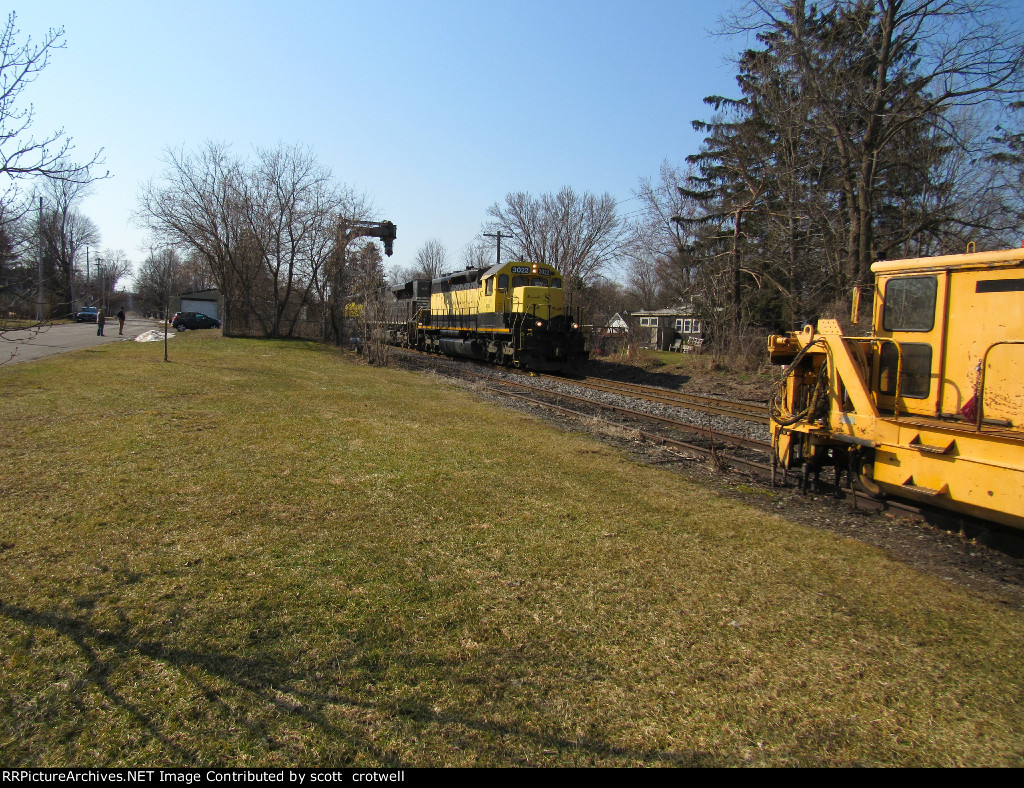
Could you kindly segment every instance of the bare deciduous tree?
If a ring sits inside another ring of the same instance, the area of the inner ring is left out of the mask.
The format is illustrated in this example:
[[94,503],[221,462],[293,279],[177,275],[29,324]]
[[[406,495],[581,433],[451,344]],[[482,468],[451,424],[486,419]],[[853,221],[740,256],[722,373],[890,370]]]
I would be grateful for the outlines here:
[[497,258],[494,249],[482,239],[477,239],[465,246],[462,251],[460,259],[461,264],[466,268],[471,268],[485,269],[497,263]]
[[165,170],[159,180],[151,181],[143,187],[139,199],[138,220],[151,230],[160,245],[189,250],[200,257],[209,268],[227,304],[250,301],[256,289],[258,251],[251,233],[244,226],[245,176],[242,167],[225,144],[207,142],[194,154],[181,149],[167,151],[164,158]]
[[136,280],[145,301],[156,305],[156,313],[162,313],[164,325],[164,362],[169,361],[168,350],[168,339],[171,299],[174,294],[182,292],[182,283],[181,258],[174,249],[167,247],[156,253],[151,253],[142,264]]
[[693,174],[693,168],[682,169],[671,165],[666,161],[661,166],[658,179],[642,178],[635,194],[640,203],[639,212],[630,223],[628,243],[625,248],[627,283],[642,307],[650,309],[665,306],[673,299],[691,299],[695,272],[685,261],[690,257],[684,253],[693,243],[693,239],[681,217],[693,217],[701,212],[695,200],[684,196],[679,187]]
[[137,299],[137,305],[142,311],[158,316],[164,316],[168,305],[169,299],[172,295],[190,290],[190,277],[180,256],[173,248],[164,248],[147,256],[140,266],[135,276],[135,288]]
[[85,256],[86,247],[96,247],[100,240],[100,233],[94,222],[79,211],[78,207],[88,190],[89,185],[65,180],[50,180],[45,182],[43,190],[44,214],[41,227],[44,259],[47,275],[46,286],[51,298],[51,313],[70,313],[75,307],[76,299],[83,297],[91,302],[94,294],[86,292],[86,281],[80,275],[79,264]]
[[[34,115],[32,104],[22,105],[22,93],[46,67],[53,52],[64,47],[64,28],[50,29],[37,45],[30,37],[23,39],[16,25],[16,14],[11,11],[0,35],[0,171],[11,180],[40,176],[53,180],[87,183],[94,180],[91,170],[99,161],[99,152],[84,164],[72,163],[69,156],[73,148],[70,138],[60,129],[38,138],[32,134]],[[12,186],[9,181],[3,202],[10,201]]]
[[315,296],[322,312],[325,304],[338,304],[337,294],[346,288],[346,223],[364,219],[369,202],[353,191],[338,187],[309,150],[298,147],[258,149],[252,162],[234,157],[225,145],[208,142],[198,152],[168,151],[163,177],[143,187],[137,217],[166,243],[196,255],[210,271],[227,304],[224,326],[229,330],[235,323],[268,336],[292,336],[297,322]]
[[112,310],[114,306],[124,306],[125,292],[117,293],[118,285],[124,280],[133,276],[133,265],[124,250],[107,248],[99,259],[97,264],[102,265],[102,279],[101,284],[104,289],[103,302]]
[[[3,266],[13,273],[16,243],[13,238],[34,236],[37,256],[40,225],[37,215],[32,233],[26,229],[30,222],[28,215],[37,203],[21,199],[19,184],[25,181],[43,178],[48,180],[84,184],[96,179],[91,170],[100,163],[99,152],[84,164],[73,163],[69,157],[74,147],[62,128],[37,138],[33,132],[34,111],[31,103],[24,103],[24,92],[46,67],[53,52],[64,47],[64,32],[62,28],[50,29],[37,44],[29,37],[23,38],[16,25],[16,13],[10,12],[0,34],[0,176],[0,224],[6,241],[11,242],[8,249],[0,250],[0,254],[11,253]],[[39,276],[31,277],[26,259],[18,272],[23,274],[12,289],[4,285],[1,301],[36,299],[36,327],[44,321],[46,294]],[[6,307],[0,325],[0,338],[7,338]]]
[[421,245],[414,258],[414,278],[425,279],[433,279],[441,275],[446,268],[448,255],[447,250],[441,241],[432,237]]
[[614,199],[607,193],[600,196],[588,193],[579,194],[567,186],[556,194],[547,193],[538,198],[523,192],[507,194],[503,204],[497,202],[487,210],[492,220],[487,232],[510,231],[514,237],[506,241],[512,258],[550,265],[562,273],[570,300],[580,295],[584,287],[620,255],[624,239],[624,227],[618,216]]
[[321,269],[329,257],[339,199],[329,171],[317,163],[315,156],[308,150],[296,147],[273,149],[257,149],[255,167],[247,172],[247,199],[240,201],[247,227],[255,238],[265,282],[270,291],[268,303],[273,305],[269,329],[269,336],[291,335],[301,312],[295,305],[307,303]]

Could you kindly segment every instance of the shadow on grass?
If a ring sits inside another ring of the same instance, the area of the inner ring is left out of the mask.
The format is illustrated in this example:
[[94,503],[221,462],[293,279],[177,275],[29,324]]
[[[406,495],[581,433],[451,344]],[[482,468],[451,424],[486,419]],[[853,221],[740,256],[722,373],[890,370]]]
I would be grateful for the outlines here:
[[[373,757],[383,767],[413,766],[373,743],[370,736],[357,736],[329,721],[322,710],[326,706],[344,705],[402,718],[424,725],[459,726],[500,737],[531,741],[546,751],[561,753],[585,753],[593,757],[621,761],[621,765],[634,764],[663,765],[680,767],[726,765],[726,760],[706,752],[647,750],[618,747],[592,738],[570,738],[554,733],[534,732],[457,713],[436,712],[426,702],[405,700],[397,704],[377,703],[336,692],[312,691],[306,688],[320,679],[263,656],[250,658],[212,652],[167,648],[158,642],[136,639],[125,633],[99,629],[85,621],[69,616],[38,611],[0,602],[0,616],[33,627],[50,630],[69,638],[78,648],[88,665],[84,679],[94,685],[114,706],[125,711],[148,735],[165,747],[178,765],[232,765],[206,763],[197,752],[164,733],[159,718],[123,695],[112,684],[110,677],[115,668],[96,649],[111,649],[126,662],[138,654],[176,668],[209,702],[217,705],[223,714],[251,733],[271,741],[271,732],[249,714],[249,707],[226,703],[218,691],[203,682],[197,671],[214,676],[254,695],[257,700],[274,705],[281,714],[300,719],[336,740]],[[303,701],[298,706],[279,697],[281,692]],[[444,670],[444,666],[432,661],[432,667]],[[455,680],[454,672],[448,672],[449,680]],[[330,763],[336,767],[350,764]]]
[[636,366],[604,360],[588,363],[584,370],[585,374],[623,382],[655,386],[672,389],[687,383],[692,377],[686,375],[647,369]]

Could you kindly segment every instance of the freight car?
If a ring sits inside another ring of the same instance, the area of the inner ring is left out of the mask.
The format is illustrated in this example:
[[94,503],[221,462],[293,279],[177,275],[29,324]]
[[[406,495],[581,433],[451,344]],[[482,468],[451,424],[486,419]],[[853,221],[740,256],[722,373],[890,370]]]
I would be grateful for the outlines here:
[[769,407],[775,461],[785,468],[800,468],[805,477],[825,465],[849,468],[861,488],[876,496],[888,495],[915,500],[1018,528],[1024,527],[1024,249],[874,263],[875,280],[872,327],[866,336],[845,335],[836,320],[823,320],[798,332],[768,338],[771,361],[788,366]]
[[578,317],[574,320],[565,303],[562,275],[549,266],[524,262],[510,262],[485,269],[469,268],[428,281],[414,280],[391,289],[395,300],[387,307],[386,338],[390,343],[453,356],[466,357],[513,367],[553,371],[576,371],[588,360]]

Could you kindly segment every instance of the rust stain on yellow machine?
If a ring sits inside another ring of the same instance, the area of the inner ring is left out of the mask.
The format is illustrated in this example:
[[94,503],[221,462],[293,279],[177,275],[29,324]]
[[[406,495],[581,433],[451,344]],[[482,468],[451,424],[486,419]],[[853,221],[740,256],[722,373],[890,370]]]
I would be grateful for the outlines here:
[[874,263],[875,287],[871,332],[865,336],[845,335],[836,320],[822,320],[800,332],[769,337],[768,348],[772,362],[789,365],[770,404],[775,460],[785,468],[800,468],[806,476],[825,465],[851,467],[863,490],[909,498],[1024,529],[1024,248],[1020,249]]

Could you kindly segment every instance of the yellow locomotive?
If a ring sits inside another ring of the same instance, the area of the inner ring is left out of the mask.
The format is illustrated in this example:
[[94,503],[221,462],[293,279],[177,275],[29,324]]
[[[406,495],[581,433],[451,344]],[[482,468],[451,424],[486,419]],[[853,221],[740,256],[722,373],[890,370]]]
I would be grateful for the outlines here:
[[875,287],[872,328],[869,336],[845,336],[835,320],[822,320],[800,332],[768,337],[771,361],[789,366],[770,404],[774,460],[786,468],[800,467],[805,476],[825,465],[850,468],[865,491],[912,499],[1018,528],[1024,528],[1024,312],[1024,250],[1010,250],[874,263]]
[[574,371],[587,361],[588,355],[578,318],[574,321],[566,308],[562,276],[550,266],[524,262],[511,262],[484,269],[471,268],[430,280],[414,280],[391,289],[395,299],[391,307],[387,340],[393,343],[448,355],[473,358],[494,363],[537,370]]

